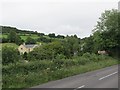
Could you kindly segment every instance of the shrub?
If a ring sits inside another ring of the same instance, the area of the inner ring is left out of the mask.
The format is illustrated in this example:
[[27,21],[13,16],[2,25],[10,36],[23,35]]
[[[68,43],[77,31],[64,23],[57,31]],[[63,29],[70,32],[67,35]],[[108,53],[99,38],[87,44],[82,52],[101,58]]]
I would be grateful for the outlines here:
[[93,53],[92,53],[89,59],[90,59],[90,61],[97,62],[102,59],[100,58],[99,57],[99,56]]
[[2,62],[3,64],[14,63],[18,61],[20,56],[17,54],[19,53],[15,48],[11,47],[6,47],[6,46],[2,48]]
[[65,59],[67,57],[65,55],[61,54],[57,54],[55,58],[58,59]]
[[91,57],[91,54],[87,52],[88,53],[84,53],[82,56],[82,57],[89,58]]
[[80,57],[78,61],[79,65],[85,65],[85,64],[90,62],[90,59],[89,58],[81,57],[81,59]]

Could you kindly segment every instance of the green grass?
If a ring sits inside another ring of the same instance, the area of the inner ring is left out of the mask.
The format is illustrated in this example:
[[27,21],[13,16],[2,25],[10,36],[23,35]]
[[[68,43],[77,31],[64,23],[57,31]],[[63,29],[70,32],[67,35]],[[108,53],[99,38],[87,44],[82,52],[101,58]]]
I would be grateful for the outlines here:
[[[61,79],[66,77],[75,75],[91,71],[106,67],[114,65],[118,63],[118,61],[117,60],[107,56],[98,56],[99,58],[99,60],[92,61],[88,63],[85,63],[85,61],[83,66],[81,63],[82,62],[78,62],[79,58],[78,59],[74,59],[64,60],[60,61],[60,60],[55,62],[53,61],[47,60],[31,61],[28,63],[21,63],[19,62],[15,64],[10,64],[6,66],[3,66],[3,88],[26,88],[38,85],[44,83],[48,82],[49,81]],[[83,58],[82,56],[81,60]]]
[[34,39],[38,39],[40,37],[36,35],[30,35],[32,36],[28,35],[23,36],[25,35],[20,35],[20,37],[24,40],[26,40],[29,36]]
[[[38,39],[40,37],[37,35],[32,34],[31,36],[29,35],[27,35],[23,36],[25,35],[20,35],[21,39],[26,40],[29,36],[34,39]],[[4,34],[2,34],[1,36],[0,34],[0,38],[7,38],[8,35]]]

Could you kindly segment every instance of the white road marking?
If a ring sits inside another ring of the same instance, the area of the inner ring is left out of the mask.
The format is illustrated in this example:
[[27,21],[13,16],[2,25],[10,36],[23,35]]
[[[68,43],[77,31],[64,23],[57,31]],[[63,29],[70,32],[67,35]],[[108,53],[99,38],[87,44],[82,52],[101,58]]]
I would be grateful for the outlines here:
[[77,89],[85,87],[85,85],[83,85],[79,87],[73,90],[77,90]]
[[111,76],[118,73],[119,72],[115,72],[111,74],[110,74],[99,79],[100,80],[102,80],[103,79]]
[[84,85],[83,85],[77,88],[82,88],[86,86]]

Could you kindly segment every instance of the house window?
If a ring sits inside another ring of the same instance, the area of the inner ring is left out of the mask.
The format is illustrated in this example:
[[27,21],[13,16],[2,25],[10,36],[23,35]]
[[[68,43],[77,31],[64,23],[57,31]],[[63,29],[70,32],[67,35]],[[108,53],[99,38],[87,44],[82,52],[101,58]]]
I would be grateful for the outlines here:
[[23,48],[20,49],[23,50]]

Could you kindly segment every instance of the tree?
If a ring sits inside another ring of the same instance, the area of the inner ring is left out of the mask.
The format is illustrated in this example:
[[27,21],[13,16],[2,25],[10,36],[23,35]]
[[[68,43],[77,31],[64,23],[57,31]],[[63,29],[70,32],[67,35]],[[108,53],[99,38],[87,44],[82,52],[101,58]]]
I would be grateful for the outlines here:
[[18,51],[14,48],[13,47],[9,47],[3,46],[2,49],[2,63],[5,65],[10,63],[14,63],[18,61],[19,59]]
[[119,27],[120,29],[120,22],[119,24],[120,20],[120,12],[117,12],[119,11],[112,9],[114,10],[108,10],[103,13],[102,14],[100,18],[98,19],[101,21],[98,21],[95,29],[94,30],[93,37],[94,35],[94,43],[95,41],[98,46],[98,49],[103,50],[103,49],[106,50],[113,52],[110,50],[115,50],[113,49],[119,50],[120,46],[120,38],[119,40],[120,36],[120,32]]
[[2,39],[2,43],[8,43],[8,39],[3,37]]
[[43,36],[41,36],[36,40],[39,42],[49,43],[53,40],[51,38],[47,38]]
[[23,55],[23,57],[26,61],[27,60],[27,56],[28,58],[26,51]]
[[48,35],[49,37],[54,38],[56,37],[54,33],[52,33]]
[[[59,41],[54,41],[56,42],[52,42],[44,45],[36,48],[31,52],[30,52],[28,56],[32,58],[30,58],[30,59],[34,58],[38,60],[50,59],[54,59],[57,58],[58,53],[59,54],[63,54],[64,50],[64,49],[61,42]],[[32,56],[33,57],[31,57],[31,56]]]
[[18,45],[22,43],[23,41],[20,36],[17,35],[15,31],[10,31],[10,32],[7,38],[9,43],[16,43]]
[[13,42],[11,43],[15,43],[16,39],[16,35],[17,36],[15,31],[10,31],[9,36],[8,34],[8,39],[10,43]]
[[65,55],[66,53],[67,57],[71,57],[75,55],[77,55],[80,50],[79,39],[77,37],[71,36],[67,36],[64,43],[65,51]]
[[[82,52],[85,53],[87,52],[92,53],[94,52],[94,47],[93,36],[89,36],[91,37],[88,37],[84,39],[82,44],[83,44],[82,48],[83,48]],[[80,51],[80,53],[81,53],[81,52]]]
[[44,36],[46,34],[42,33],[38,33],[38,36]]
[[36,40],[30,37],[27,38],[25,43],[28,44],[36,44]]
[[63,39],[66,37],[62,35],[58,35],[55,37]]

